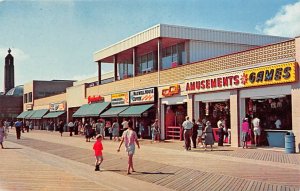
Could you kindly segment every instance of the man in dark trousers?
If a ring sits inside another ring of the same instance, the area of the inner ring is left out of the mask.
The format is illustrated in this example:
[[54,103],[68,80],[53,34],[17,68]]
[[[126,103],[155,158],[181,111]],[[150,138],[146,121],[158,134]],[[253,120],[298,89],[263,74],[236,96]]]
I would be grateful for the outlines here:
[[21,130],[23,125],[21,121],[17,120],[15,124],[16,132],[17,139],[20,139],[21,135]]

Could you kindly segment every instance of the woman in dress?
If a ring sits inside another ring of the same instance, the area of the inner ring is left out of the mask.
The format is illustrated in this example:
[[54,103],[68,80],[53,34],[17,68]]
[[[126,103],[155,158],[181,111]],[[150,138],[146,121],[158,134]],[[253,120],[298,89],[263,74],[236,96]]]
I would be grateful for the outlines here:
[[205,145],[205,150],[207,149],[207,145],[210,145],[211,147],[211,151],[212,149],[212,147],[214,143],[213,132],[210,121],[207,121],[206,124],[205,131],[204,129],[205,137],[204,143]]
[[117,119],[115,119],[112,125],[112,133],[113,139],[114,141],[118,141],[119,139],[119,124]]
[[128,125],[128,129],[123,132],[122,136],[121,141],[117,150],[118,153],[120,150],[121,145],[122,145],[124,141],[125,143],[126,152],[128,153],[128,165],[127,172],[128,176],[130,173],[131,175],[130,170],[132,170],[132,172],[135,172],[133,165],[133,156],[135,152],[135,144],[140,148],[137,135],[135,131],[134,131],[132,126],[132,122],[129,122]]

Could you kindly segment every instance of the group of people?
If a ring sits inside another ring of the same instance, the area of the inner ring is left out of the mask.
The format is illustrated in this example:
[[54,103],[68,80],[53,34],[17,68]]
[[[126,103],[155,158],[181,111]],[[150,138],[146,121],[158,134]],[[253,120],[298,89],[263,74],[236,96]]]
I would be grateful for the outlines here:
[[205,150],[206,150],[208,145],[210,145],[212,151],[212,147],[214,143],[213,132],[211,124],[211,122],[204,119],[203,120],[199,119],[196,123],[194,119],[191,122],[188,116],[186,116],[185,120],[182,125],[184,132],[185,150],[191,150],[191,142],[193,142],[193,148],[196,148],[199,143],[200,145],[200,143],[205,146]]
[[[249,120],[247,117],[243,119],[242,128],[242,142],[243,148],[248,148],[247,142],[250,140],[251,132],[251,127],[249,121]],[[254,117],[251,122],[251,124],[253,128],[254,142],[255,146],[259,146],[260,144],[261,129],[260,120],[257,116],[254,116]]]

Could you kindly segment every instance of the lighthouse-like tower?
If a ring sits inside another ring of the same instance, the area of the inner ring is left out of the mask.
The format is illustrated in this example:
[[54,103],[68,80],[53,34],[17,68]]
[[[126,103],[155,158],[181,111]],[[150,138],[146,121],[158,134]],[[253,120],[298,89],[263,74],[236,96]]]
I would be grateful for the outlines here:
[[4,75],[4,94],[6,94],[10,89],[14,88],[15,84],[14,83],[14,57],[9,53],[11,53],[11,49],[8,50],[8,54],[5,58],[5,62]]

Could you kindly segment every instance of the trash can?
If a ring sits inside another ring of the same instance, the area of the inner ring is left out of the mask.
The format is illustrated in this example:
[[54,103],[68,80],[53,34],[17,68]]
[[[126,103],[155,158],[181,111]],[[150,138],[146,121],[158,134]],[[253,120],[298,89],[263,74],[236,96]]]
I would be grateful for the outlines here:
[[285,136],[285,153],[289,154],[291,153],[295,153],[296,149],[295,151],[295,137],[293,132],[292,131],[288,131]]

